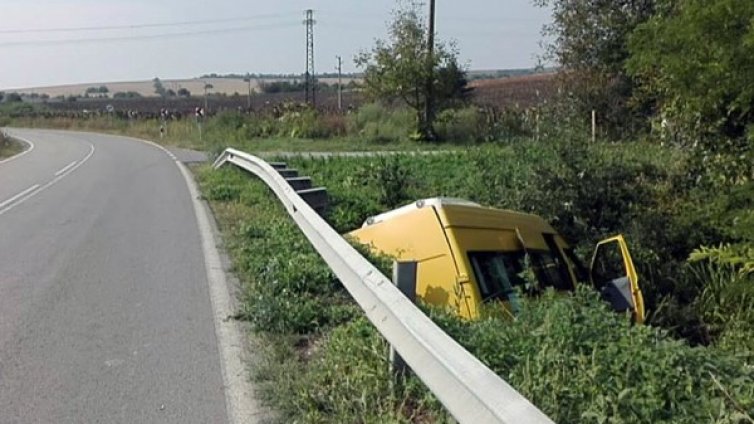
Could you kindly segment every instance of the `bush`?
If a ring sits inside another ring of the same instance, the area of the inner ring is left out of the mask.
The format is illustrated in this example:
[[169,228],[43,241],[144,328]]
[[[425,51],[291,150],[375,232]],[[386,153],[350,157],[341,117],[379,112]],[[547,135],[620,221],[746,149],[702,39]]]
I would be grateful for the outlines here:
[[472,322],[463,322],[437,311],[432,311],[433,317],[455,338],[498,374],[507,380],[556,422],[690,423],[705,422],[742,422],[754,413],[754,369],[743,365],[732,356],[711,348],[695,348],[671,338],[663,331],[647,326],[631,325],[629,318],[611,313],[597,294],[589,288],[582,287],[571,297],[550,292],[537,299],[525,299],[522,311],[513,322],[506,319],[501,311],[496,308],[487,312],[487,318]]
[[[666,285],[660,293],[667,325],[678,325],[685,316],[684,330],[709,331],[713,346],[693,347],[658,328],[631,325],[629,317],[614,314],[591,289],[582,287],[573,295],[546,293],[538,298],[525,298],[520,315],[513,322],[494,307],[478,321],[469,322],[435,309],[428,312],[446,331],[558,422],[745,422],[754,414],[754,378],[751,323],[747,321],[747,286],[725,273],[694,274],[693,269],[673,260],[661,263],[656,275],[642,275],[645,290],[651,292],[657,281]],[[200,180],[222,222],[226,222],[230,254],[245,286],[241,316],[279,343],[262,370],[274,403],[290,421],[309,422],[435,421],[447,419],[441,407],[413,377],[395,384],[387,372],[385,343],[363,316],[275,201],[271,203],[267,190],[240,172],[226,171],[200,173]],[[631,234],[662,233],[662,237],[645,236],[636,256],[650,262],[663,243],[684,233],[678,229],[691,225],[670,210],[679,203],[671,197],[673,165],[661,170],[655,164],[671,162],[665,152],[643,145],[585,147],[522,143],[445,155],[289,160],[290,164],[327,186],[333,201],[328,219],[341,233],[356,228],[368,216],[416,198],[444,195],[483,199],[489,204],[520,209],[522,205],[564,216],[578,217],[580,236],[592,238],[588,231],[627,231]],[[743,193],[715,206],[714,213],[749,205]],[[639,218],[649,211],[667,219],[653,227]]]
[[408,139],[415,126],[415,119],[411,111],[404,109],[390,109],[380,104],[374,103],[361,106],[355,113],[350,115],[347,127],[349,134],[363,138],[372,143],[379,143],[398,142]]
[[448,109],[441,112],[437,117],[434,128],[439,139],[442,140],[457,143],[467,143],[467,144],[490,141],[494,138],[493,131],[486,115],[476,107],[471,106],[460,109]]

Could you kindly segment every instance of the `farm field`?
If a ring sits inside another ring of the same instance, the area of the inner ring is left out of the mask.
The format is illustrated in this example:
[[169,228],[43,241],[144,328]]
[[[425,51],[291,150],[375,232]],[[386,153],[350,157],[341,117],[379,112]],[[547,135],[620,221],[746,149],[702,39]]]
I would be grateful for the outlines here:
[[[156,97],[153,80],[144,80],[142,81],[118,82],[96,82],[44,87],[37,87],[4,89],[8,92],[14,91],[31,94],[46,94],[53,98],[59,96],[83,96],[88,88],[104,86],[108,88],[110,94],[118,92],[135,92],[145,97]],[[240,78],[192,78],[190,79],[169,79],[161,80],[166,89],[171,89],[177,92],[180,88],[185,88],[195,95],[203,95],[205,83],[213,86],[211,92],[232,95],[236,93],[244,95],[248,92],[249,84]],[[260,84],[281,81],[290,81],[290,79],[252,79],[251,89],[258,91]],[[329,78],[323,78],[319,81],[329,84],[337,83],[337,79]],[[348,83],[350,79],[345,79],[344,84]]]
[[[87,88],[104,85],[109,88],[110,93],[132,91],[142,94],[144,98],[128,99],[98,98],[80,98],[73,102],[65,102],[50,100],[39,104],[43,107],[55,112],[104,111],[107,105],[111,105],[118,111],[136,110],[146,113],[154,113],[164,108],[186,113],[203,104],[203,80],[163,80],[164,87],[176,91],[181,88],[187,88],[192,94],[191,98],[174,97],[165,99],[155,96],[152,81],[128,83],[82,84],[81,85],[19,90],[25,93],[46,93],[53,97],[60,95],[83,95]],[[475,80],[469,83],[472,102],[477,105],[502,109],[509,108],[525,108],[534,107],[547,101],[555,92],[555,74],[538,74],[503,78]],[[248,84],[239,79],[214,78],[205,80],[214,86],[208,99],[208,103],[211,111],[234,110],[248,107]],[[251,87],[257,91],[251,98],[252,110],[263,110],[287,102],[304,102],[304,92],[275,93],[259,93],[258,82],[253,82]],[[337,94],[329,90],[317,92],[318,109],[325,111],[337,111]],[[345,109],[353,109],[364,103],[363,97],[358,91],[344,90],[343,99]],[[329,79],[319,80],[328,84],[334,84],[337,80]],[[348,84],[349,80],[344,80],[343,84]]]

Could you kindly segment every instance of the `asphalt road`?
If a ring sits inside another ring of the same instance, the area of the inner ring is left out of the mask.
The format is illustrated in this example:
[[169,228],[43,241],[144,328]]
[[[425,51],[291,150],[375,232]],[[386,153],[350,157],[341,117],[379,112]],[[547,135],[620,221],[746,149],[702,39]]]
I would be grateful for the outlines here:
[[223,378],[199,230],[187,184],[170,157],[155,147],[118,137],[90,134],[14,129],[11,133],[32,141],[35,149],[20,157],[0,164],[0,423],[227,423]]

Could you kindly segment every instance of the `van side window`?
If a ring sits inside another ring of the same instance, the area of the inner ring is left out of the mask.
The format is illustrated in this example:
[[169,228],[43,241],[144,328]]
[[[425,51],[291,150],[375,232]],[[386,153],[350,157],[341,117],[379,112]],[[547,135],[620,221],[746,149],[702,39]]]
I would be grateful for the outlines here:
[[558,290],[571,290],[573,285],[570,283],[570,279],[563,274],[564,269],[567,274],[567,269],[564,268],[564,264],[549,252],[531,251],[530,255],[533,269],[540,283],[540,288],[552,287]]
[[515,294],[514,287],[523,284],[523,280],[518,277],[514,269],[511,267],[512,261],[506,261],[505,253],[499,252],[469,252],[468,256],[471,263],[482,298],[485,301],[492,299],[497,299],[510,300]]
[[[547,251],[534,250],[528,252],[529,262],[525,259],[527,254],[521,251],[515,252],[469,252],[468,255],[483,301],[492,299],[515,300],[515,287],[521,287],[524,293],[535,294],[546,288],[551,287],[557,290],[571,290],[573,286],[564,260]],[[526,268],[530,269],[536,278],[536,286],[531,286],[532,281],[527,282],[523,276]]]
[[543,237],[549,249],[549,258],[550,262],[546,264],[546,272],[550,274],[549,280],[551,281],[553,287],[558,290],[572,290],[574,287],[564,256],[555,240],[555,236],[552,234],[543,233]]

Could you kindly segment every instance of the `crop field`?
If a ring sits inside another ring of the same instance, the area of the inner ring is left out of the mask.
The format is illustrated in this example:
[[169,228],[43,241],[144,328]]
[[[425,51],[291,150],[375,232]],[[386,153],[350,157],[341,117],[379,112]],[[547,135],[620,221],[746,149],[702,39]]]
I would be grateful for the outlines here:
[[[30,94],[46,94],[51,97],[64,96],[83,96],[88,88],[104,86],[108,88],[110,94],[118,92],[134,92],[146,97],[155,95],[154,83],[150,80],[142,81],[73,84],[56,86],[24,88],[12,90]],[[171,89],[177,92],[180,88],[184,88],[196,95],[203,94],[205,84],[213,85],[212,92],[227,95],[238,93],[243,94],[248,93],[249,84],[241,78],[193,78],[189,79],[166,79],[161,81],[166,89]],[[259,91],[260,84],[279,81],[287,81],[291,79],[278,79],[267,78],[263,79],[252,79],[251,86],[252,90]],[[321,78],[320,81],[329,84],[335,83],[338,79],[328,78]],[[348,83],[351,79],[344,79],[344,84]]]
[[550,99],[557,93],[556,74],[552,73],[530,75],[498,79],[480,80],[472,81],[469,85],[473,90],[473,98],[474,102],[481,105],[497,107],[503,109],[512,107],[519,108],[527,108],[537,106]]
[[[555,74],[538,74],[534,75],[472,81],[469,85],[471,89],[471,100],[474,104],[501,109],[534,107],[546,101],[555,93]],[[163,98],[154,96],[154,89],[150,87],[144,89],[139,82],[133,87],[127,86],[110,88],[111,92],[132,88],[128,91],[144,92],[145,97],[133,99],[91,98],[80,98],[75,101],[64,101],[50,100],[42,105],[53,113],[80,112],[86,111],[104,113],[107,105],[111,105],[118,111],[135,110],[145,114],[154,114],[165,108],[185,114],[193,113],[194,108],[204,105],[203,88],[189,89],[194,97],[186,98],[177,97]],[[208,99],[209,110],[213,112],[248,108],[248,86],[241,80],[243,87],[236,85],[237,81],[231,79],[219,78]],[[255,93],[251,99],[252,110],[264,111],[286,102],[303,102],[305,98],[304,92],[291,92],[289,93]],[[317,92],[317,108],[322,111],[337,112],[337,94],[332,90]],[[343,107],[347,110],[352,110],[363,104],[365,100],[358,91],[344,90]],[[164,81],[165,88],[188,87],[185,83]],[[82,86],[68,91],[82,90],[77,95],[83,94],[87,87]],[[43,92],[43,88],[27,92]],[[329,85],[334,81],[326,80]]]

